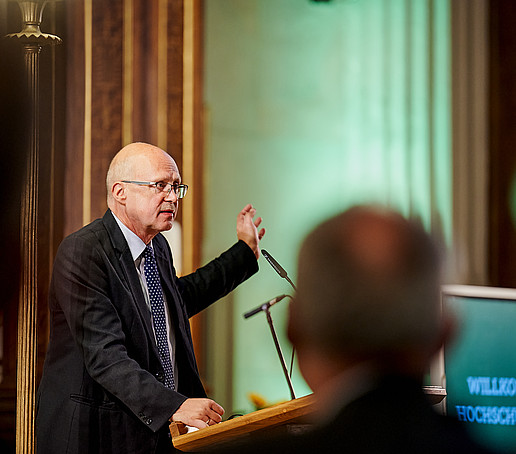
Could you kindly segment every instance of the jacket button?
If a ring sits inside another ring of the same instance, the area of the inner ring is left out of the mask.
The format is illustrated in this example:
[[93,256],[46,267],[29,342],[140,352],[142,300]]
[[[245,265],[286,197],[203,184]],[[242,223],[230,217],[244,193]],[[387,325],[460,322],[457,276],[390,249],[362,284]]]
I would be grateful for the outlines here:
[[164,375],[163,371],[161,371],[157,373],[156,372],[155,376],[158,381],[163,382],[164,382]]
[[152,419],[150,418],[149,418],[146,420],[146,424],[149,425],[152,423]]

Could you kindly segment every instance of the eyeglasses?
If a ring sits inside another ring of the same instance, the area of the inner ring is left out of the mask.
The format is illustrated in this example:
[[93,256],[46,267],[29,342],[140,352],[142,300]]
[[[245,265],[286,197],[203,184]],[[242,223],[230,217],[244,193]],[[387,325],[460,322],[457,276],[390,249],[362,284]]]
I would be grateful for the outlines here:
[[123,183],[129,183],[144,186],[151,186],[155,188],[157,193],[164,193],[168,196],[172,190],[173,190],[178,199],[184,198],[186,194],[188,189],[188,185],[175,183],[173,184],[160,181],[158,182],[133,181],[131,180],[122,180]]

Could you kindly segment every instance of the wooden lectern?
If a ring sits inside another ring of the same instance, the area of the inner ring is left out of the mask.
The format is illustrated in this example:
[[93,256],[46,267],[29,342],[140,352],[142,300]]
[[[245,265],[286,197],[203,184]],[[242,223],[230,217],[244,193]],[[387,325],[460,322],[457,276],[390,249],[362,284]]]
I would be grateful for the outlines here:
[[225,421],[209,427],[188,433],[184,424],[180,423],[171,423],[170,430],[175,449],[186,452],[202,450],[214,447],[218,445],[235,442],[252,433],[255,434],[259,431],[271,431],[283,426],[297,425],[309,422],[309,416],[315,412],[313,395],[309,395],[276,405]]
[[[173,444],[176,449],[186,452],[205,450],[228,443],[234,443],[250,434],[269,433],[283,427],[284,429],[310,423],[311,417],[315,412],[315,399],[312,395],[294,399],[285,403],[279,404],[238,417],[207,428],[188,433],[184,423],[171,423],[170,428]],[[436,386],[427,386],[422,388],[432,405],[439,404],[446,395],[446,389]]]

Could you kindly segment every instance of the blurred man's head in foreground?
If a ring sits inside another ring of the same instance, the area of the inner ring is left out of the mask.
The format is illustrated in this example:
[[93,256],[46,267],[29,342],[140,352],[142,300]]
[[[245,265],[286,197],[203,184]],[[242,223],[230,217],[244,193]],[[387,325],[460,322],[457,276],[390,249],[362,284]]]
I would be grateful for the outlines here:
[[319,361],[330,360],[336,369],[345,364],[350,365],[366,361],[373,362],[390,372],[419,374],[439,347],[447,330],[441,313],[440,302],[441,267],[440,250],[419,222],[408,220],[396,212],[377,206],[356,206],[324,222],[308,235],[300,250],[297,275],[298,289],[290,310],[289,325],[289,337],[298,350],[301,369],[308,383],[312,386],[306,360],[317,357]]

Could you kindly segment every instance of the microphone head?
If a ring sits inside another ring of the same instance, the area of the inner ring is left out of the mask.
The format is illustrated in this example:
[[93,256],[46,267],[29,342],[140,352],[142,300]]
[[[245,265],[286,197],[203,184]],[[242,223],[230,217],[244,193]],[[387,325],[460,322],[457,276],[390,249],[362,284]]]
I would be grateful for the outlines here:
[[261,250],[262,254],[263,255],[272,267],[280,276],[280,277],[285,278],[287,277],[287,273],[275,259],[264,249]]

